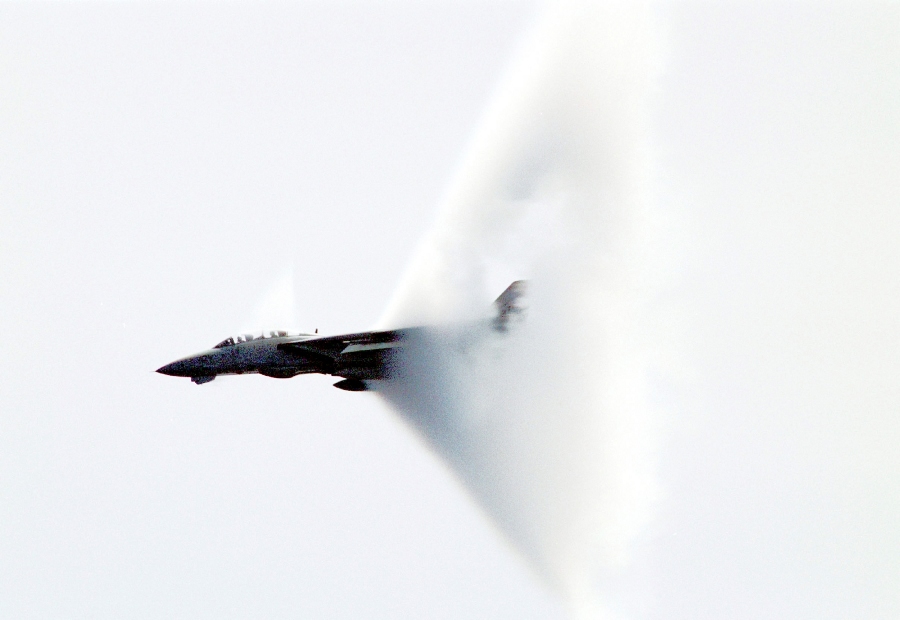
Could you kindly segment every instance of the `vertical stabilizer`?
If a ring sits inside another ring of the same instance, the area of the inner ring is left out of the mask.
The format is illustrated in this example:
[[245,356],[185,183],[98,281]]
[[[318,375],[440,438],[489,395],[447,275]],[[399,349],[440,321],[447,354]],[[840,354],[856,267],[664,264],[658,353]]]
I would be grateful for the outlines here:
[[496,314],[493,325],[496,330],[501,331],[506,331],[508,322],[511,316],[522,312],[523,308],[519,305],[519,301],[525,293],[527,284],[525,280],[520,280],[512,282],[495,301]]

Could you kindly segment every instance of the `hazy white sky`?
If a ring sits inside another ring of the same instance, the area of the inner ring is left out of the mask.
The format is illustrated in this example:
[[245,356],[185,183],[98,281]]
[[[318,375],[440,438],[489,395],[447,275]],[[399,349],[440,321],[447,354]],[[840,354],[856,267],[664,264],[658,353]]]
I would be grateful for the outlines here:
[[[425,230],[534,7],[530,4],[232,5],[0,4],[0,390],[0,616],[23,618],[281,618],[562,618],[562,608],[506,546],[440,462],[373,395],[338,392],[326,378],[226,378],[200,387],[151,372],[161,364],[213,344],[251,321],[263,295],[289,267],[294,271],[298,327],[329,333],[365,329],[376,322]],[[900,215],[900,9],[895,5],[822,9],[809,6],[678,5],[658,9],[663,64],[653,128],[657,230],[652,249],[659,297],[644,326],[660,360],[653,381],[659,443],[657,468],[663,497],[628,566],[599,582],[614,609],[631,618],[896,618],[900,612],[900,458],[899,253]]]

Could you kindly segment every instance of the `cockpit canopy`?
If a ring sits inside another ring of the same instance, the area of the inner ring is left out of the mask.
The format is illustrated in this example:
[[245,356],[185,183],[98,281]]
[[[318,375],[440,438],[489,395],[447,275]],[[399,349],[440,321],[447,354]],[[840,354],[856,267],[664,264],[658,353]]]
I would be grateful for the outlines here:
[[255,333],[245,334],[227,338],[214,346],[215,349],[231,346],[242,343],[265,338],[285,337],[289,335],[287,331],[277,330]]

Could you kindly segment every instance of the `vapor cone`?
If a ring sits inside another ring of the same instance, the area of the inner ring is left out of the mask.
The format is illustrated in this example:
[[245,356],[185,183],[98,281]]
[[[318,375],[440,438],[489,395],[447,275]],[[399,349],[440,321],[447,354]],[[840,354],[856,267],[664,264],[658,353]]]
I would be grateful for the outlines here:
[[[613,570],[627,561],[629,546],[649,518],[654,492],[649,414],[643,396],[644,356],[636,327],[646,296],[643,253],[648,225],[648,105],[654,69],[654,38],[650,12],[643,7],[566,4],[553,7],[541,19],[489,108],[445,200],[436,223],[422,243],[382,321],[382,326],[439,325],[409,349],[401,378],[382,392],[391,404],[413,423],[451,466],[498,526],[540,573],[581,611],[601,609],[590,584],[595,571]],[[527,317],[504,334],[461,326],[485,317],[492,299],[513,279],[529,279]]]

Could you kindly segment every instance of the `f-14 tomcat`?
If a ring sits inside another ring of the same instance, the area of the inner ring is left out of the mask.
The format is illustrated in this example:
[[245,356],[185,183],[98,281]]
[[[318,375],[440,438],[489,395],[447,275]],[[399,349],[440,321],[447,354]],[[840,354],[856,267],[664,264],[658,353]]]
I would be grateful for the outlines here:
[[[403,348],[423,333],[424,327],[412,327],[395,330],[365,332],[325,337],[312,334],[290,334],[285,331],[271,331],[260,334],[248,334],[227,338],[209,350],[181,359],[159,368],[157,372],[171,376],[190,377],[195,384],[207,383],[222,375],[256,373],[275,378],[290,378],[298,375],[315,373],[342,377],[334,386],[347,391],[362,391],[374,389],[377,381],[390,380],[397,370],[399,355]],[[505,331],[510,318],[521,311],[518,301],[524,292],[524,281],[515,281],[494,301],[495,315],[488,325],[495,331]]]

